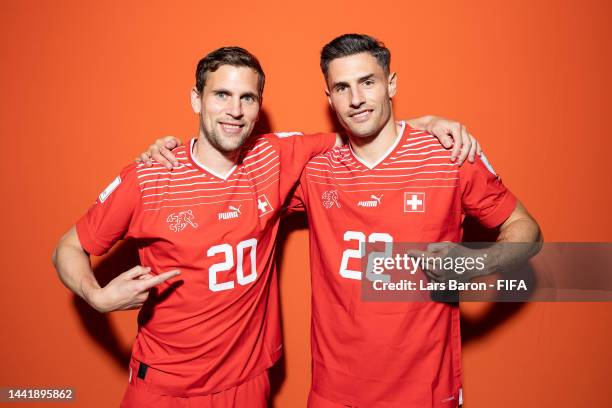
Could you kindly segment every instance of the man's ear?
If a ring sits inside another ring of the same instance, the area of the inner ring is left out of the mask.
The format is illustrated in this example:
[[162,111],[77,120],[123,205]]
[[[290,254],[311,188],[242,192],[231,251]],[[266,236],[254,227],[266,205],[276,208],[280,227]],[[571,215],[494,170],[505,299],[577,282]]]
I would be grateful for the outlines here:
[[255,120],[255,122],[258,122],[260,119],[262,110],[263,102],[263,95],[261,95],[260,94],[258,104],[259,102],[259,108],[257,116]]
[[191,104],[193,109],[195,113],[201,113],[202,107],[202,105],[201,96],[196,87],[191,88]]
[[393,72],[391,72],[389,76],[388,83],[388,92],[390,97],[392,98],[395,96],[397,89],[397,73]]
[[328,88],[326,87],[324,91],[326,95],[328,102],[331,108],[331,109],[335,111],[335,110],[331,101],[331,94]]

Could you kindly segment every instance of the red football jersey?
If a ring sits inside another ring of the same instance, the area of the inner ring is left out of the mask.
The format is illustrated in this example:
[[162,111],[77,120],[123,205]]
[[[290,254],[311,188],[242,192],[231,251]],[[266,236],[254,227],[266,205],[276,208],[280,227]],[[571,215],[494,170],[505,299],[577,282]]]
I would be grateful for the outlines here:
[[148,168],[141,164],[127,166],[77,224],[78,235],[84,250],[95,255],[105,254],[119,238],[137,239],[142,265],[151,267],[154,274],[180,268],[181,275],[171,281],[181,280],[182,284],[175,286],[167,282],[159,286],[160,295],[154,301],[154,312],[143,321],[139,318],[138,334],[133,347],[134,358],[175,378],[160,391],[178,396],[202,395],[221,391],[251,378],[273,365],[282,352],[275,260],[275,243],[279,221],[279,210],[300,176],[304,166],[312,157],[333,148],[336,134],[305,135],[281,133],[256,137],[237,165],[225,176],[218,175],[201,164],[191,154],[195,141],[174,151],[180,165],[170,171],[158,164]]
[[373,167],[359,160],[348,144],[316,157],[307,164],[291,206],[306,206],[310,230],[310,257],[312,276],[312,326],[313,390],[319,395],[334,402],[351,406],[384,407],[452,407],[458,404],[461,384],[461,368],[459,310],[457,305],[431,302],[364,302],[361,298],[362,258],[360,247],[364,243],[423,242],[460,241],[462,220],[466,214],[476,218],[489,228],[503,223],[515,208],[516,200],[492,171],[479,159],[473,164],[456,165],[449,160],[450,155],[432,135],[411,128],[402,121],[402,132],[393,146]]

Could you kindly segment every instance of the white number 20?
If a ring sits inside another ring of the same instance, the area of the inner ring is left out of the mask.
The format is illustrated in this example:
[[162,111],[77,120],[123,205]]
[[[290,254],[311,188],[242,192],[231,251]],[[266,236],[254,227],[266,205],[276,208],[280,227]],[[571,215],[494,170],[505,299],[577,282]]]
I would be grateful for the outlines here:
[[[253,238],[241,242],[236,245],[236,279],[239,284],[244,286],[255,281],[257,277],[256,258],[257,239]],[[215,292],[232,289],[234,288],[234,281],[218,282],[218,278],[217,273],[230,270],[235,266],[232,246],[228,244],[221,244],[210,247],[207,252],[208,257],[221,253],[225,253],[225,261],[212,265],[209,269],[209,286],[210,290]],[[243,266],[245,249],[249,247],[251,248],[249,256],[250,259],[251,273],[245,277]]]
[[[346,231],[344,234],[344,241],[358,241],[358,249],[346,249],[343,254],[339,272],[342,277],[350,279],[361,280],[362,278],[362,272],[348,269],[349,258],[361,259],[365,254],[365,247],[366,237],[364,233],[359,231]],[[367,238],[367,242],[371,243],[378,242],[385,242],[385,250],[383,254],[388,257],[392,256],[393,246],[393,240],[392,236],[386,233],[371,233]],[[369,258],[379,256],[380,252],[370,252]]]

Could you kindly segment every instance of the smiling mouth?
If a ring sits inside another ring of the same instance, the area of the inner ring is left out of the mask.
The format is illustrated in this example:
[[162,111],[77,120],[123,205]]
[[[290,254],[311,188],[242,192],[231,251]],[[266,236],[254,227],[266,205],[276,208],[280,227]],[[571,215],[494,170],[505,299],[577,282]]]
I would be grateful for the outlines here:
[[367,109],[348,115],[352,118],[356,120],[360,120],[367,119],[369,116],[373,111],[372,109]]
[[225,132],[230,133],[239,133],[244,126],[243,124],[237,124],[220,122],[219,123]]

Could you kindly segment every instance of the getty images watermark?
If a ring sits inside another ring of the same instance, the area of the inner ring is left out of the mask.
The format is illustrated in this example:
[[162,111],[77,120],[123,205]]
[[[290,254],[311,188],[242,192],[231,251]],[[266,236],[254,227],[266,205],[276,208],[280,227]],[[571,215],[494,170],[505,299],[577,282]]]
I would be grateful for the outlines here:
[[[397,254],[393,257],[373,257],[371,272],[373,289],[378,291],[391,290],[432,290],[436,291],[455,290],[488,290],[494,287],[498,290],[527,290],[527,284],[524,279],[497,279],[495,284],[483,282],[467,281],[458,279],[468,271],[472,277],[486,274],[488,269],[486,263],[489,254],[474,257],[466,256],[427,256],[423,254],[409,255],[405,253],[403,255]],[[414,280],[402,279],[398,282],[385,281],[386,272],[400,270],[414,276],[419,270],[431,272],[436,271],[443,271],[448,279],[439,281],[433,280]]]
[[536,301],[612,301],[612,243],[552,243],[544,244],[522,243],[445,243],[428,244],[420,243],[370,243],[361,247],[361,270],[366,272],[362,278],[362,300],[367,301],[400,301],[411,302],[434,301],[452,302],[461,301],[494,301],[513,302]]

